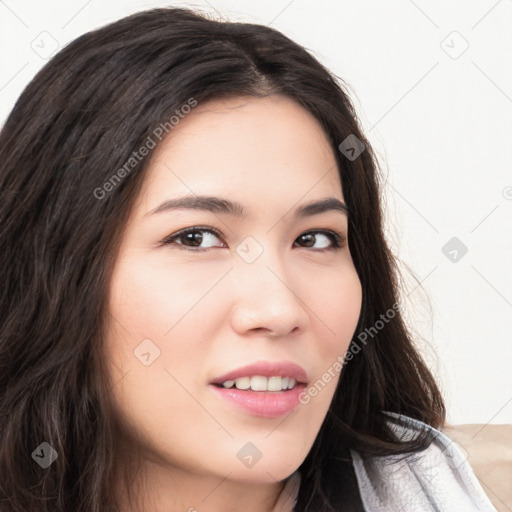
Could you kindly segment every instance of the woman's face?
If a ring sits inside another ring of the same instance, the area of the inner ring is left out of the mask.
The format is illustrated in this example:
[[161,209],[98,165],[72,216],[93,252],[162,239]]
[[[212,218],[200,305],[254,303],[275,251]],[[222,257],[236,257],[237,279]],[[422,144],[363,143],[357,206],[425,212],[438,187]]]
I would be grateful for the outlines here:
[[[347,216],[337,208],[297,215],[296,211],[306,204],[330,198],[344,202],[334,154],[319,124],[305,109],[287,97],[276,95],[262,99],[250,98],[210,102],[193,109],[154,150],[148,175],[125,230],[111,280],[109,333],[105,348],[112,379],[114,400],[125,422],[137,435],[143,448],[174,474],[207,475],[243,482],[269,483],[285,479],[304,462],[329,408],[339,377],[339,364],[356,329],[361,306],[361,287],[346,240],[339,249],[329,231],[347,237]],[[263,363],[259,368],[241,370],[232,389],[212,383],[236,378],[229,373],[253,363]],[[196,201],[197,208],[165,208],[165,202],[186,197]],[[225,207],[228,201],[243,205],[243,215]],[[291,380],[278,378],[295,377],[295,388],[278,392]],[[201,196],[214,197],[223,202],[198,202]],[[196,233],[176,233],[198,226]],[[303,393],[316,384],[317,393]]]

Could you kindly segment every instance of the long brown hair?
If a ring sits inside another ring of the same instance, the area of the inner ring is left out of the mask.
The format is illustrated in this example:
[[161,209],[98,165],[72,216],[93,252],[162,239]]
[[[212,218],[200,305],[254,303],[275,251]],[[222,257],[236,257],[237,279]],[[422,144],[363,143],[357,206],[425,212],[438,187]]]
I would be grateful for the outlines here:
[[[277,93],[293,98],[319,120],[335,152],[344,195],[349,211],[348,226],[351,254],[363,288],[363,303],[356,334],[370,328],[399,300],[398,267],[384,237],[378,165],[369,141],[365,138],[344,85],[303,48],[273,28],[252,24],[215,21],[188,9],[166,8],[140,12],[77,38],[52,58],[23,91],[0,133],[0,266],[2,278],[0,293],[0,506],[1,512],[102,512],[119,510],[112,492],[116,443],[116,418],[111,401],[111,388],[101,351],[108,315],[109,280],[126,220],[148,169],[149,156],[125,167],[131,156],[192,97],[200,104],[213,99],[243,96],[260,97]],[[367,455],[399,454],[427,448],[429,439],[421,435],[407,443],[396,438],[387,426],[384,410],[408,415],[438,428],[445,422],[444,402],[432,376],[416,349],[398,308],[394,316],[344,367],[332,404],[312,448],[300,467],[302,479],[296,511],[348,510],[349,496],[358,494],[347,449]],[[46,469],[35,463],[34,452],[44,441],[54,449],[58,458]],[[350,135],[356,136],[366,148],[357,158],[349,158],[337,147]]]

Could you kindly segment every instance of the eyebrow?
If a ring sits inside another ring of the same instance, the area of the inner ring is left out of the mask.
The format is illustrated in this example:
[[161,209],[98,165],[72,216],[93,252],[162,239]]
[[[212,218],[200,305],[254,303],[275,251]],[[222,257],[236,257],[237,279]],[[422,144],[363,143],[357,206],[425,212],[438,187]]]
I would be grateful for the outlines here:
[[[235,201],[213,196],[201,196],[193,195],[167,200],[146,214],[151,215],[159,213],[185,209],[206,211],[225,214],[237,217],[246,217],[246,213],[243,205]],[[327,197],[320,200],[315,200],[300,206],[294,211],[294,216],[300,218],[308,217],[330,211],[338,211],[347,216],[349,209],[342,201],[334,197]]]

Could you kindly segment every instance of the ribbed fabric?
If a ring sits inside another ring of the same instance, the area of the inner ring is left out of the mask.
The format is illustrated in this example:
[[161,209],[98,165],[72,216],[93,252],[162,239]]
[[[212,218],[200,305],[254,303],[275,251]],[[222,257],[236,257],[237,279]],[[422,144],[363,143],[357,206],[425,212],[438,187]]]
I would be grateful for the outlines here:
[[351,450],[354,468],[360,491],[362,502],[366,512],[497,512],[480,485],[470,466],[462,452],[454,442],[438,430],[418,420],[402,415],[386,412],[391,417],[400,418],[410,426],[400,426],[390,420],[389,425],[405,440],[414,436],[418,429],[425,429],[431,434],[433,441],[426,450],[409,455],[399,461],[400,456],[373,457],[363,460],[357,452]]
[[[406,456],[400,455],[362,458],[356,451],[350,450],[361,497],[365,512],[497,512],[480,485],[472,469],[457,444],[440,431],[422,422],[407,416],[386,412],[390,417],[389,426],[404,440],[414,437],[420,429],[425,429],[432,437],[432,443],[426,450]],[[288,479],[272,512],[293,512],[301,482],[301,475],[298,469]],[[402,426],[395,423],[391,418],[400,418],[409,426]]]

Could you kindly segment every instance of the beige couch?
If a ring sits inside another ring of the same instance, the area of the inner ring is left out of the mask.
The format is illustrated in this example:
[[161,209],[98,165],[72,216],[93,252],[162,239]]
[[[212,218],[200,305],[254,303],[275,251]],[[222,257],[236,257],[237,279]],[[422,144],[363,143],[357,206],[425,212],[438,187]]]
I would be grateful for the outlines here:
[[512,425],[507,424],[503,425],[468,424],[458,425],[447,425],[440,430],[451,439],[456,442],[467,456],[467,460],[487,495],[499,512],[512,512]]

